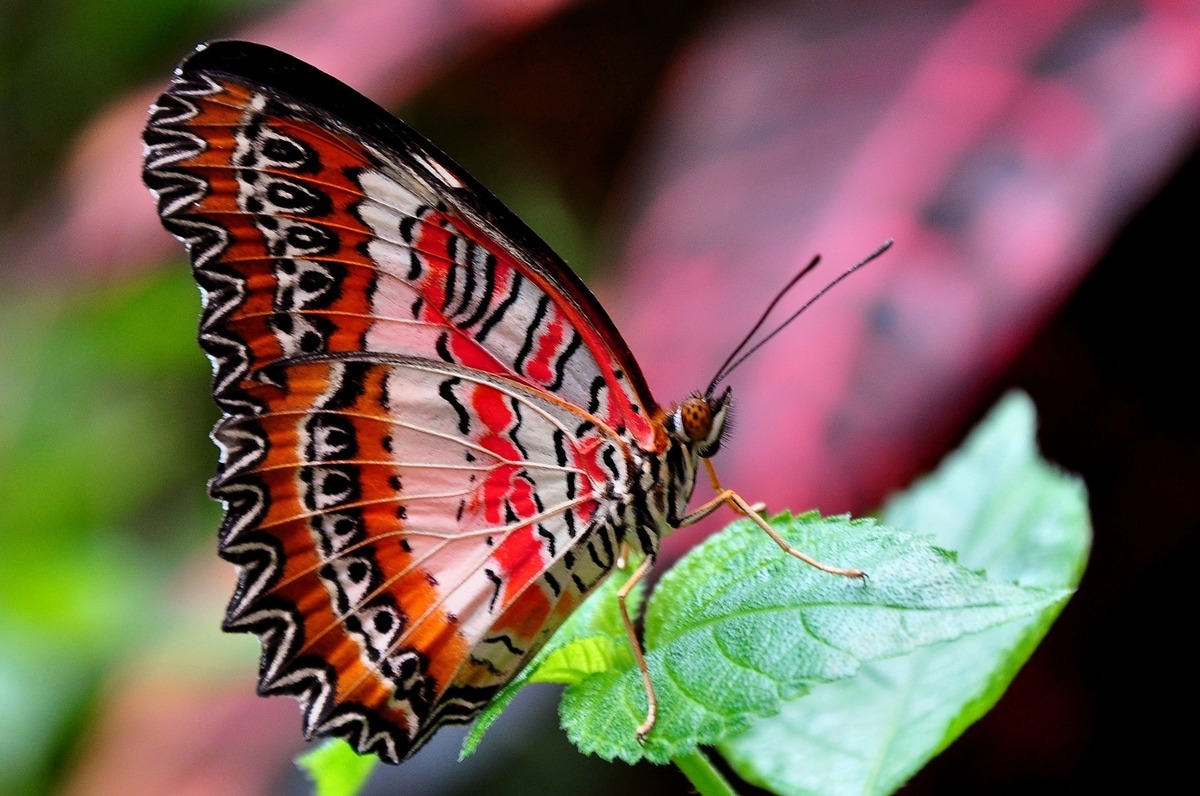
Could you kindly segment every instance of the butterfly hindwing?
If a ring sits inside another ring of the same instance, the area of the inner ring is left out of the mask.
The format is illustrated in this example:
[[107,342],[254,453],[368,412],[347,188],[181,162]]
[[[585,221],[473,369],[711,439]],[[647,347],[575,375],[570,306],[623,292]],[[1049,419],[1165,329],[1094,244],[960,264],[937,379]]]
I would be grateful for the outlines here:
[[[262,690],[296,694],[298,683],[320,683],[307,707],[306,724],[311,733],[351,729],[358,738],[374,738],[384,759],[400,759],[443,721],[466,720],[487,702],[612,566],[616,543],[611,527],[597,520],[603,482],[626,474],[606,469],[624,460],[594,428],[580,432],[577,414],[516,384],[488,378],[478,371],[421,360],[350,358],[289,363],[275,382],[252,391],[265,405],[261,416],[224,419],[214,436],[242,464],[226,468],[212,486],[219,497],[261,487],[269,497],[255,523],[226,529],[221,542],[225,555],[253,571],[230,603],[228,629],[287,628],[286,642],[263,656]],[[453,405],[475,405],[473,419],[464,427]],[[256,437],[280,443],[243,450],[246,440]],[[381,730],[391,725],[402,731],[391,736]]]
[[311,67],[267,48],[231,41],[212,45],[187,60],[154,108],[146,134],[146,183],[155,191],[165,226],[186,242],[205,299],[199,339],[214,365],[213,394],[224,415],[212,434],[223,454],[210,490],[226,507],[220,550],[241,572],[225,626],[258,634],[264,644],[259,689],[301,697],[308,733],[338,735],[395,763],[413,752],[441,722],[465,722],[509,679],[612,566],[625,520],[610,513],[609,485],[629,482],[627,445],[654,446],[653,405],[636,364],[599,304],[541,241],[450,160],[379,107]]

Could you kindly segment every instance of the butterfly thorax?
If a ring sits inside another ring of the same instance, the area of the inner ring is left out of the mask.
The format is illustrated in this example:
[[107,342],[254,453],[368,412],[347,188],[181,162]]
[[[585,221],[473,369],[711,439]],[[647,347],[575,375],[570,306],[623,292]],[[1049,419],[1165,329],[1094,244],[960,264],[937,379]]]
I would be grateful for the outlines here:
[[632,506],[637,510],[636,523],[655,537],[653,549],[642,543],[643,551],[650,555],[656,552],[658,538],[679,526],[688,509],[688,505],[695,487],[697,472],[701,459],[711,457],[718,451],[726,429],[731,402],[731,392],[727,390],[717,398],[694,394],[661,414],[657,422],[659,450],[652,452],[634,451],[634,471],[640,475],[631,485]]

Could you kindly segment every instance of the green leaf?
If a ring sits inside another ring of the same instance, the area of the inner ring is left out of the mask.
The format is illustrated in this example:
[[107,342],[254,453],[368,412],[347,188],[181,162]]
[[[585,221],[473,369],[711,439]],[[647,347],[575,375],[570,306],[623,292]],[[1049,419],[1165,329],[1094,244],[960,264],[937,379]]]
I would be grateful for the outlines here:
[[794,546],[829,564],[860,566],[871,575],[867,582],[830,575],[785,555],[755,524],[741,521],[694,549],[663,578],[647,606],[645,641],[647,660],[659,701],[658,722],[642,746],[634,735],[646,712],[646,694],[635,665],[605,670],[567,688],[560,710],[569,738],[582,752],[633,762],[642,759],[663,763],[747,728],[752,719],[778,712],[781,701],[801,696],[814,684],[853,676],[865,661],[907,652],[915,647],[955,638],[1035,613],[1064,598],[1063,592],[992,582],[953,563],[953,556],[923,538],[866,520],[822,518],[814,513],[794,518],[784,515],[773,520],[774,527]]
[[307,774],[314,783],[317,796],[353,796],[361,790],[377,762],[375,755],[357,755],[350,746],[340,739],[330,739],[296,759],[297,766]]
[[[1065,603],[1055,600],[1032,616],[957,641],[920,649],[904,657],[867,664],[856,679],[817,686],[805,698],[789,702],[777,716],[757,722],[750,730],[721,744],[720,749],[742,778],[780,794],[882,794],[894,791],[997,701]],[[1016,393],[1005,398],[967,442],[932,475],[888,504],[882,516],[887,523],[935,533],[938,543],[958,550],[965,565],[986,568],[992,577],[1044,588],[1074,587],[1079,581],[1091,541],[1084,486],[1039,459],[1034,440],[1034,408],[1027,397]]]
[[628,639],[605,636],[593,636],[568,643],[550,653],[532,673],[528,681],[556,683],[571,685],[582,681],[592,674],[625,665],[633,662],[632,652]]

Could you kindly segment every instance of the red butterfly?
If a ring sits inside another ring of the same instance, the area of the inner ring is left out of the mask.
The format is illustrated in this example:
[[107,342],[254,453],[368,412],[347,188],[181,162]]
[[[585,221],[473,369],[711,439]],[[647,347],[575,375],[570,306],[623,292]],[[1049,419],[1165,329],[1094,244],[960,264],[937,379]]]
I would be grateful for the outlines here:
[[[653,726],[656,701],[623,598],[654,562],[661,536],[727,505],[757,520],[788,552],[828,571],[861,577],[861,571],[828,569],[786,546],[739,495],[721,488],[707,458],[718,452],[730,409],[731,391],[716,392],[722,373],[705,390],[664,411],[652,398],[639,367],[604,309],[568,267],[522,222],[443,153],[377,105],[312,66],[261,45],[230,41],[201,47],[180,65],[170,89],[155,102],[146,131],[145,177],[164,224],[187,245],[204,304],[198,339],[213,363],[212,393],[223,414],[212,435],[222,454],[209,492],[226,507],[219,550],[241,573],[224,622],[225,630],[257,633],[262,643],[259,693],[293,695],[303,703],[305,734],[342,736],[356,749],[396,764],[414,752],[444,723],[466,723],[512,678],[614,565],[624,544],[646,555],[621,594],[621,606],[646,685],[650,708],[641,735]],[[687,506],[703,459],[718,495],[692,512]]]

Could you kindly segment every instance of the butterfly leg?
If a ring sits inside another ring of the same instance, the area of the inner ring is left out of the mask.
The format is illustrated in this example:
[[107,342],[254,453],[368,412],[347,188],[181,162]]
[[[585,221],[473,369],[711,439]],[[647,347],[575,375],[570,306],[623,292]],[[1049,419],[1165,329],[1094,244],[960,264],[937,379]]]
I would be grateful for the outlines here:
[[[715,494],[720,494],[727,491],[721,484],[711,460],[706,458],[703,462]],[[765,503],[760,501],[755,503],[750,506],[751,511],[755,513],[760,513],[765,512],[767,507]],[[735,512],[742,513],[738,508],[730,506]]]
[[823,563],[794,548],[773,529],[762,517],[755,508],[749,504],[737,493],[728,489],[721,489],[715,497],[680,519],[679,528],[696,523],[723,505],[727,505],[737,513],[745,516],[753,521],[788,554],[823,572],[848,577],[861,579],[867,577],[863,570],[838,568]]
[[631,644],[635,659],[642,677],[648,701],[648,708],[646,717],[635,733],[640,744],[652,729],[656,721],[657,711],[657,700],[640,641],[627,608],[626,599],[628,595],[645,576],[653,564],[654,556],[648,556],[642,560],[629,579],[618,592],[618,602],[625,628]]

